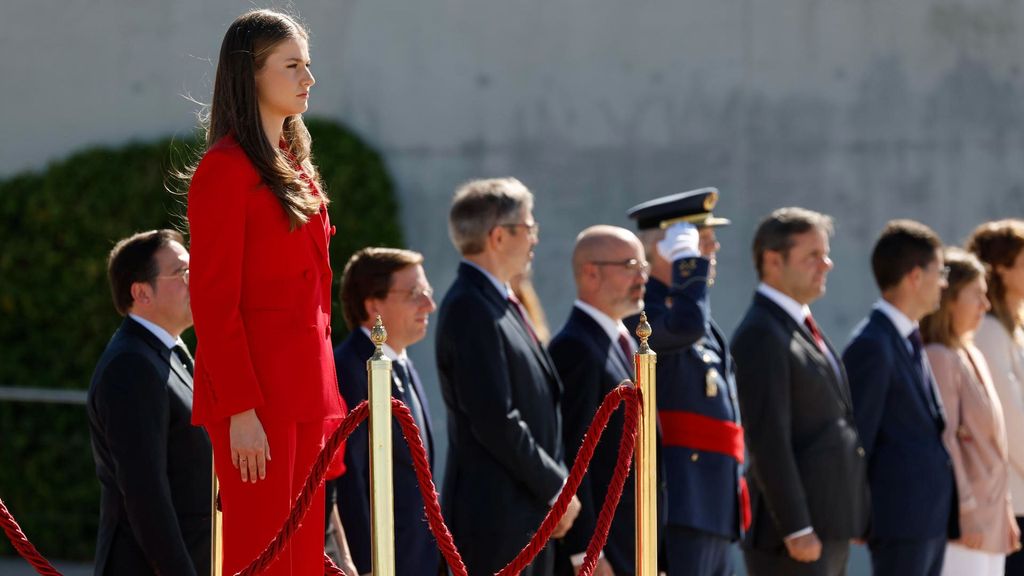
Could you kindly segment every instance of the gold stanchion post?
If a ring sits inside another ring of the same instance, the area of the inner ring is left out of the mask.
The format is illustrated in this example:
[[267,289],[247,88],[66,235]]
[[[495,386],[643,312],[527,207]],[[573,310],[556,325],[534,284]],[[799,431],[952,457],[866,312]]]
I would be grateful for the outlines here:
[[212,491],[211,489],[211,537],[212,541],[211,550],[211,576],[222,576],[223,537],[222,530],[222,512],[218,510],[217,503],[219,488],[219,484],[215,468],[211,460]]
[[656,354],[649,346],[647,341],[652,332],[645,313],[641,312],[640,321],[635,333],[640,338],[640,346],[634,357],[635,383],[642,397],[642,405],[635,453],[636,576],[657,576],[657,458],[656,453],[657,431],[656,382],[655,370]]
[[379,315],[371,332],[371,338],[376,348],[373,355],[367,362],[368,379],[370,479],[372,558],[372,571],[375,576],[394,576],[394,515],[393,508],[392,437],[391,402],[392,374],[391,360],[384,355],[382,347],[388,337]]

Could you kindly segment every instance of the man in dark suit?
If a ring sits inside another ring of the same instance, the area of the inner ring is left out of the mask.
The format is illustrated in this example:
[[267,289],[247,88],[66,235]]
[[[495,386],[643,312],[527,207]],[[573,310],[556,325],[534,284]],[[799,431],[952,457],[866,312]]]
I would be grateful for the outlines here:
[[922,344],[917,321],[938,308],[945,279],[941,240],[931,229],[914,221],[898,220],[887,223],[872,252],[872,269],[882,297],[859,329],[842,356],[849,372],[858,430],[867,452],[873,516],[869,540],[874,575],[931,576],[941,572],[947,538],[958,536],[958,505],[951,461],[942,439],[945,423],[942,405]]
[[[573,462],[597,410],[607,394],[624,380],[633,379],[633,342],[621,319],[641,310],[648,268],[641,243],[632,232],[618,227],[599,225],[584,230],[577,238],[572,258],[572,266],[578,297],[566,323],[550,344],[549,349],[565,388],[562,411],[564,444],[569,463]],[[582,505],[581,513],[563,540],[562,548],[576,572],[581,566],[614,473],[623,429],[623,415],[621,410],[614,413],[596,449],[588,471],[578,491]],[[634,574],[635,558],[634,475],[631,471],[616,511],[603,552],[594,575]]]
[[[426,336],[429,315],[436,309],[431,290],[422,266],[423,256],[413,251],[388,248],[365,248],[354,254],[347,263],[342,276],[340,298],[350,334],[335,350],[339,387],[347,405],[354,407],[368,398],[367,363],[375,348],[369,336],[370,330],[379,314],[387,331],[387,340],[382,350],[393,362],[392,396],[402,401],[409,407],[420,433],[429,461],[433,466],[435,450],[427,398],[421,382],[406,349]],[[410,452],[403,438],[400,426],[396,419],[393,423],[393,480],[395,547],[398,553],[395,559],[395,574],[402,576],[436,574],[439,567],[439,551],[425,519],[424,506]],[[354,565],[361,575],[372,571],[370,531],[370,479],[367,426],[355,429],[346,446],[345,459],[346,473],[336,481],[338,503]]]
[[[516,275],[528,270],[539,230],[532,213],[533,194],[515,178],[470,181],[456,192],[449,216],[449,234],[463,258],[454,281],[440,307],[436,340],[437,367],[448,417],[449,448],[443,493],[444,513],[470,574],[494,574],[506,564],[526,545],[559,494],[568,475],[562,447],[561,407],[562,386],[553,363],[507,284]],[[523,574],[551,575],[554,557],[547,546]],[[563,536],[581,509],[579,500],[574,496],[554,535]]]
[[156,574],[199,575],[210,574],[211,534],[211,445],[204,429],[191,425],[193,360],[179,335],[192,325],[188,285],[189,257],[180,234],[169,229],[138,233],[117,243],[109,255],[108,272],[115,308],[125,319],[100,358],[88,390],[87,407],[93,453],[101,489],[100,517],[95,564],[96,575]]
[[649,343],[657,354],[657,399],[662,435],[662,457],[667,488],[667,524],[664,547],[668,574],[675,576],[728,576],[734,573],[730,553],[731,543],[741,537],[749,520],[749,497],[743,476],[744,444],[735,380],[735,366],[726,338],[711,317],[709,288],[715,277],[715,255],[720,247],[714,229],[730,222],[712,214],[719,192],[711,187],[660,197],[629,209],[630,217],[636,219],[652,269],[645,299],[645,310],[653,331]]
[[737,364],[737,382],[751,463],[748,471],[753,521],[744,543],[745,560],[751,575],[844,575],[851,539],[864,537],[869,511],[864,453],[856,431],[846,374],[836,351],[821,332],[810,313],[809,304],[824,294],[827,272],[833,267],[829,255],[830,217],[803,208],[784,208],[774,211],[759,224],[753,243],[754,259],[761,283],[747,312],[733,336],[732,348]]

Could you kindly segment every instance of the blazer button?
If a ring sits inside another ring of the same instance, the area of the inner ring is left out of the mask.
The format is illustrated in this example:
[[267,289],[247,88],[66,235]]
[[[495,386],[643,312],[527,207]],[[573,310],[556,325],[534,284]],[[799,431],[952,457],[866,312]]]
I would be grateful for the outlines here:
[[307,269],[303,271],[303,277],[308,280],[312,278],[312,272],[308,269]]
[[857,451],[858,456],[862,458],[865,457],[865,451],[863,448],[863,447],[858,446]]
[[697,462],[699,459],[699,454],[695,453],[694,452],[691,456],[691,461],[693,462]]
[[329,230],[329,233],[332,237],[336,235],[336,226],[332,224]]

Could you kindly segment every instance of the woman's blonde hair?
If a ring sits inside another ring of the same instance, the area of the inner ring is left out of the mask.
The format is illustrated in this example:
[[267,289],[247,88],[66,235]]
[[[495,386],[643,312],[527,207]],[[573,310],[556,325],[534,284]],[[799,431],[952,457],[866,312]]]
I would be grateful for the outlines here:
[[962,249],[954,247],[947,247],[943,251],[945,265],[948,269],[947,286],[942,290],[939,309],[925,317],[921,320],[920,327],[923,341],[927,343],[939,343],[951,348],[957,348],[963,345],[961,337],[955,333],[952,321],[951,306],[963,288],[972,281],[985,277],[986,271],[984,265],[972,254]]

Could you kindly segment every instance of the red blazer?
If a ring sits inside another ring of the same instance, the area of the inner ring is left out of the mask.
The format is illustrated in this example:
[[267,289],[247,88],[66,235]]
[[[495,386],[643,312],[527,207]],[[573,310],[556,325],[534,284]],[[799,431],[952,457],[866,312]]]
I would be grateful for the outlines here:
[[208,424],[254,407],[261,420],[310,421],[341,417],[346,411],[337,386],[330,329],[332,272],[329,264],[328,243],[335,230],[324,207],[302,227],[290,232],[288,219],[276,196],[266,187],[237,141],[229,135],[216,142],[203,157],[194,175],[188,195],[188,216],[191,243],[190,280],[191,303],[198,342],[195,365],[193,422],[198,425]]

